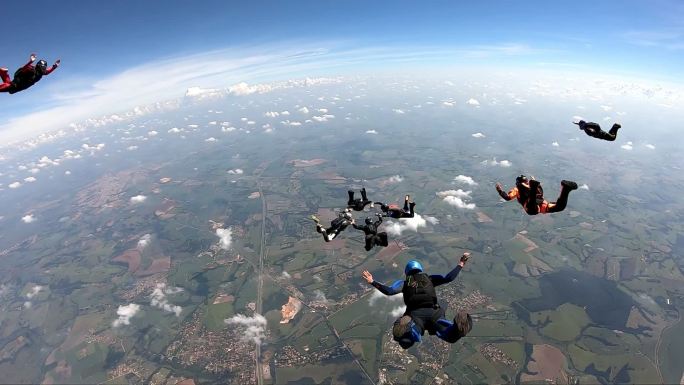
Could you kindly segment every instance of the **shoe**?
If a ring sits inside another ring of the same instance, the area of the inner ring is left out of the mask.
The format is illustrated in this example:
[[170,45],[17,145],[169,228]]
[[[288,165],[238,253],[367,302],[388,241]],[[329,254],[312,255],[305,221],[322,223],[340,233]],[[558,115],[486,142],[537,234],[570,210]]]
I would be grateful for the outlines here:
[[405,335],[409,330],[412,322],[412,318],[408,315],[404,315],[398,320],[394,324],[392,332],[394,337],[398,339]]
[[313,221],[317,223],[317,224],[321,222],[320,221],[315,215],[311,215],[310,217]]
[[619,123],[615,123],[613,126],[613,128],[617,130],[621,128],[621,125]]
[[8,72],[8,68],[2,67],[0,67],[0,72],[6,73]]
[[572,190],[576,190],[578,187],[577,183],[576,183],[572,181],[562,180],[561,182],[561,186],[565,188],[567,188],[572,191]]
[[468,334],[472,328],[472,319],[469,314],[464,311],[459,311],[453,321],[457,328],[460,338]]

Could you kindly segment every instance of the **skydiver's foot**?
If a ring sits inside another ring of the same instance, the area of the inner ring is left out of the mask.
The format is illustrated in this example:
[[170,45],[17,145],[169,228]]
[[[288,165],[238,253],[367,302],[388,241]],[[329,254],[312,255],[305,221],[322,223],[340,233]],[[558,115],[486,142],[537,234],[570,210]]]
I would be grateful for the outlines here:
[[409,315],[404,315],[397,321],[395,323],[393,327],[393,336],[398,339],[405,335],[409,330],[412,319]]
[[320,221],[315,215],[311,215],[310,217],[312,220],[318,224],[320,223]]
[[0,67],[0,72],[5,73],[9,72],[8,71],[8,68],[2,67]]
[[472,328],[472,319],[469,314],[464,311],[459,311],[453,321],[457,328],[460,338],[468,334]]
[[561,186],[570,190],[570,191],[575,190],[578,188],[578,184],[572,181],[562,180],[561,182]]
[[620,129],[621,127],[622,126],[618,123],[616,123],[613,125],[613,129],[617,130],[616,131]]
[[409,201],[410,199],[410,195],[406,195],[405,197],[405,201]]

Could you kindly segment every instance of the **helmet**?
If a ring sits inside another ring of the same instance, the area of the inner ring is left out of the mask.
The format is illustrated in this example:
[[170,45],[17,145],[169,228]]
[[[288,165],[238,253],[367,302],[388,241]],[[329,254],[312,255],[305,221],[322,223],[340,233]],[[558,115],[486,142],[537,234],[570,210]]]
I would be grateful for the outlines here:
[[411,260],[406,264],[405,271],[405,275],[409,275],[414,272],[423,272],[423,268],[421,263],[415,260]]
[[366,217],[365,222],[368,225],[372,224],[372,218],[368,217]]
[[516,178],[516,185],[521,185],[519,184],[525,183],[528,181],[527,177],[525,175],[521,175]]
[[41,59],[41,60],[38,61],[35,67],[37,72],[42,75],[47,71],[47,63],[46,61]]

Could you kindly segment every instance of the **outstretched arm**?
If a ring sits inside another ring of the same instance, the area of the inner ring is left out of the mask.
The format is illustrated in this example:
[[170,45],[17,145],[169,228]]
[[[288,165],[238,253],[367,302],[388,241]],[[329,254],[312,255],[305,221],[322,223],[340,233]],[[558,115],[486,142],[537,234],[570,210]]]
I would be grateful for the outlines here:
[[370,284],[384,294],[389,296],[394,295],[401,293],[404,282],[403,280],[398,280],[394,282],[391,286],[387,286],[381,283],[374,280],[371,273],[366,270],[362,274],[363,278]]
[[457,277],[461,270],[465,265],[471,254],[467,252],[462,255],[462,256],[459,262],[456,267],[449,272],[446,276],[438,275],[431,275],[430,277],[434,286],[437,286],[452,282]]
[[508,193],[504,192],[501,183],[497,183],[496,185],[496,189],[499,194],[504,200],[509,201],[517,197],[517,188],[515,188],[511,189]]
[[61,61],[59,58],[52,66],[45,71],[44,75],[47,75],[51,73],[57,68],[58,68],[61,62]]
[[34,63],[36,59],[36,56],[33,52],[30,56],[29,61],[21,68],[22,70],[29,69],[33,63]]

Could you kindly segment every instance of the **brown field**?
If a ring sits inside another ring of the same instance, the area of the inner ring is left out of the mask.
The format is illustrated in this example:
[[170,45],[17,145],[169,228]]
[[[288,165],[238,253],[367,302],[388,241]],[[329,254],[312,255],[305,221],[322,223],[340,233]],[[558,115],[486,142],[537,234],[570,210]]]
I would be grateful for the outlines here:
[[304,160],[296,159],[291,161],[292,164],[293,162],[294,167],[310,167],[322,164],[326,162],[326,160],[324,159],[316,158],[318,159]]
[[170,268],[171,264],[171,260],[169,256],[165,256],[160,258],[154,259],[148,268],[144,270],[136,272],[136,276],[147,276],[162,272],[167,272]]
[[139,269],[141,262],[141,253],[136,249],[129,249],[122,254],[112,259],[113,261],[118,262],[126,263],[128,266],[128,272],[135,273]]
[[566,359],[562,352],[558,348],[546,344],[542,345],[533,345],[532,359],[528,364],[527,371],[534,374],[527,374],[523,373],[521,377],[521,382],[530,382],[534,381],[539,382],[550,381],[554,381],[562,383],[567,383],[567,375],[564,370]]

